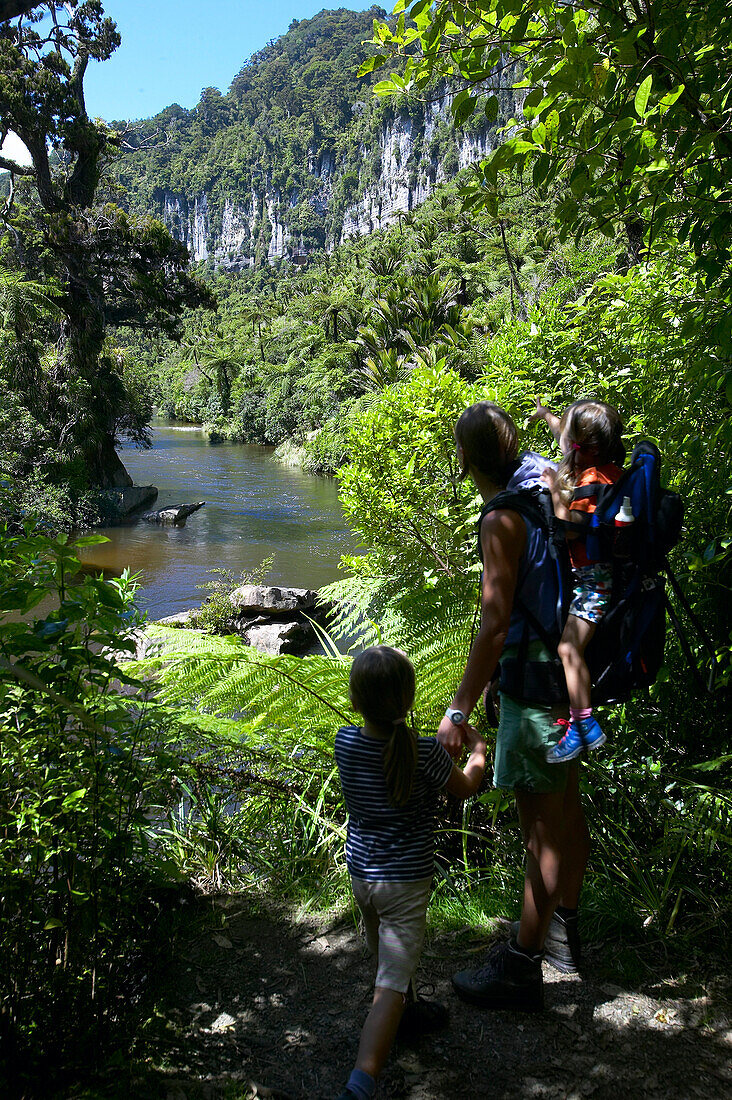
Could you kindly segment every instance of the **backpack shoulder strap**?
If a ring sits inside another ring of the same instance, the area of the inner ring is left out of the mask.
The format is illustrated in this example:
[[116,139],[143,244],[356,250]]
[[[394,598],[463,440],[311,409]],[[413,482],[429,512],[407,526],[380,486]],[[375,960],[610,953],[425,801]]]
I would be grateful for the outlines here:
[[550,491],[537,487],[523,490],[504,490],[488,502],[481,511],[478,526],[478,550],[482,562],[482,548],[480,542],[480,530],[483,518],[491,512],[503,509],[516,511],[524,518],[534,523],[545,534],[550,558],[554,564],[557,586],[557,602],[555,616],[555,636],[549,634],[517,593],[514,602],[514,607],[525,621],[551,650],[556,651],[556,644],[564,622],[564,605],[571,587],[566,539],[564,533],[565,523],[554,516]]
[[480,513],[477,526],[477,537],[479,558],[482,562],[481,529],[483,520],[488,514],[498,510],[508,510],[517,512],[523,518],[531,521],[546,531],[547,535],[551,538],[553,515],[551,508],[551,499],[549,493],[538,488],[527,490],[503,490],[484,505]]
[[551,500],[548,491],[536,488],[520,490],[503,490],[484,505],[479,518],[479,528],[484,517],[491,512],[498,510],[510,510],[518,512],[524,518],[529,519],[548,530],[551,505],[547,508],[547,502]]

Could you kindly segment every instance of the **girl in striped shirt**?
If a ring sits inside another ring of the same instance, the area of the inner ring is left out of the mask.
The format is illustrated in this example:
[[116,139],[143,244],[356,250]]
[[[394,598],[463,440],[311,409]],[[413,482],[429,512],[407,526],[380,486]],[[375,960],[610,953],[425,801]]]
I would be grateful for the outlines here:
[[404,653],[386,646],[374,646],[359,654],[353,661],[350,677],[350,701],[363,718],[363,725],[342,727],[336,735],[335,754],[349,816],[346,855],[356,901],[362,913],[368,947],[376,959],[377,971],[373,1002],[362,1031],[356,1065],[339,1100],[369,1100],[375,1093],[376,1079],[385,1062],[397,1031],[414,1033],[446,1025],[448,1013],[444,1007],[415,997],[413,980],[423,944],[434,861],[434,828],[439,795],[443,790],[463,800],[476,792],[484,773],[486,743],[468,723],[461,725],[470,754],[464,770],[459,769],[434,737],[418,737],[408,717],[415,695],[415,670]]

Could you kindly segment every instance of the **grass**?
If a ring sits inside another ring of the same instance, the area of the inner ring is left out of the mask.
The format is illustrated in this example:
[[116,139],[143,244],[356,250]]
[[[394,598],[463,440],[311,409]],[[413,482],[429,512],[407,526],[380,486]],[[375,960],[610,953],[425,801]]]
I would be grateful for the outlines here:
[[428,924],[431,930],[444,932],[467,931],[492,932],[500,918],[513,919],[519,917],[523,880],[522,867],[509,868],[495,865],[488,868],[454,875],[446,874],[437,879],[428,911]]

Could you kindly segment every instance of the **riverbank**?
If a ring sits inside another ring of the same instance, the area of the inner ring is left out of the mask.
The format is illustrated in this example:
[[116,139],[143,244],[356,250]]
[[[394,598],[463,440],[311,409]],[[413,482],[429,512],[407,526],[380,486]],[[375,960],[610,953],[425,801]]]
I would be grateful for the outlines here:
[[[302,655],[324,652],[317,631],[327,628],[327,619],[330,605],[318,600],[318,593],[312,590],[282,586],[247,585],[238,585],[232,592],[224,586],[211,595],[208,601],[198,608],[192,608],[152,623],[152,627],[170,627],[182,630],[201,629],[221,635],[238,635],[245,644],[269,655],[289,654]],[[150,646],[155,647],[154,637],[143,631],[138,644],[138,658],[143,658]]]
[[202,604],[209,583],[225,574],[234,588],[267,561],[266,583],[318,589],[338,578],[341,555],[355,552],[354,542],[342,515],[335,482],[277,462],[273,457],[273,449],[232,443],[210,444],[200,428],[156,419],[153,424],[152,449],[141,451],[126,445],[120,454],[131,476],[140,486],[152,481],[158,488],[155,510],[206,500],[206,506],[190,517],[184,527],[162,527],[141,522],[95,529],[110,541],[83,549],[84,568],[115,576],[126,568],[141,575],[138,602],[150,619],[159,619]]

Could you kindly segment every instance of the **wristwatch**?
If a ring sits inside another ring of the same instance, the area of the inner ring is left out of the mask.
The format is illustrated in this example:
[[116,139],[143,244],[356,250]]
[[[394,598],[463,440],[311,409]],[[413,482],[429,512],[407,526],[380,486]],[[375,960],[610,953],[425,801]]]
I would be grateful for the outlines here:
[[459,709],[448,708],[445,713],[445,715],[454,725],[459,726],[465,722],[465,714]]

